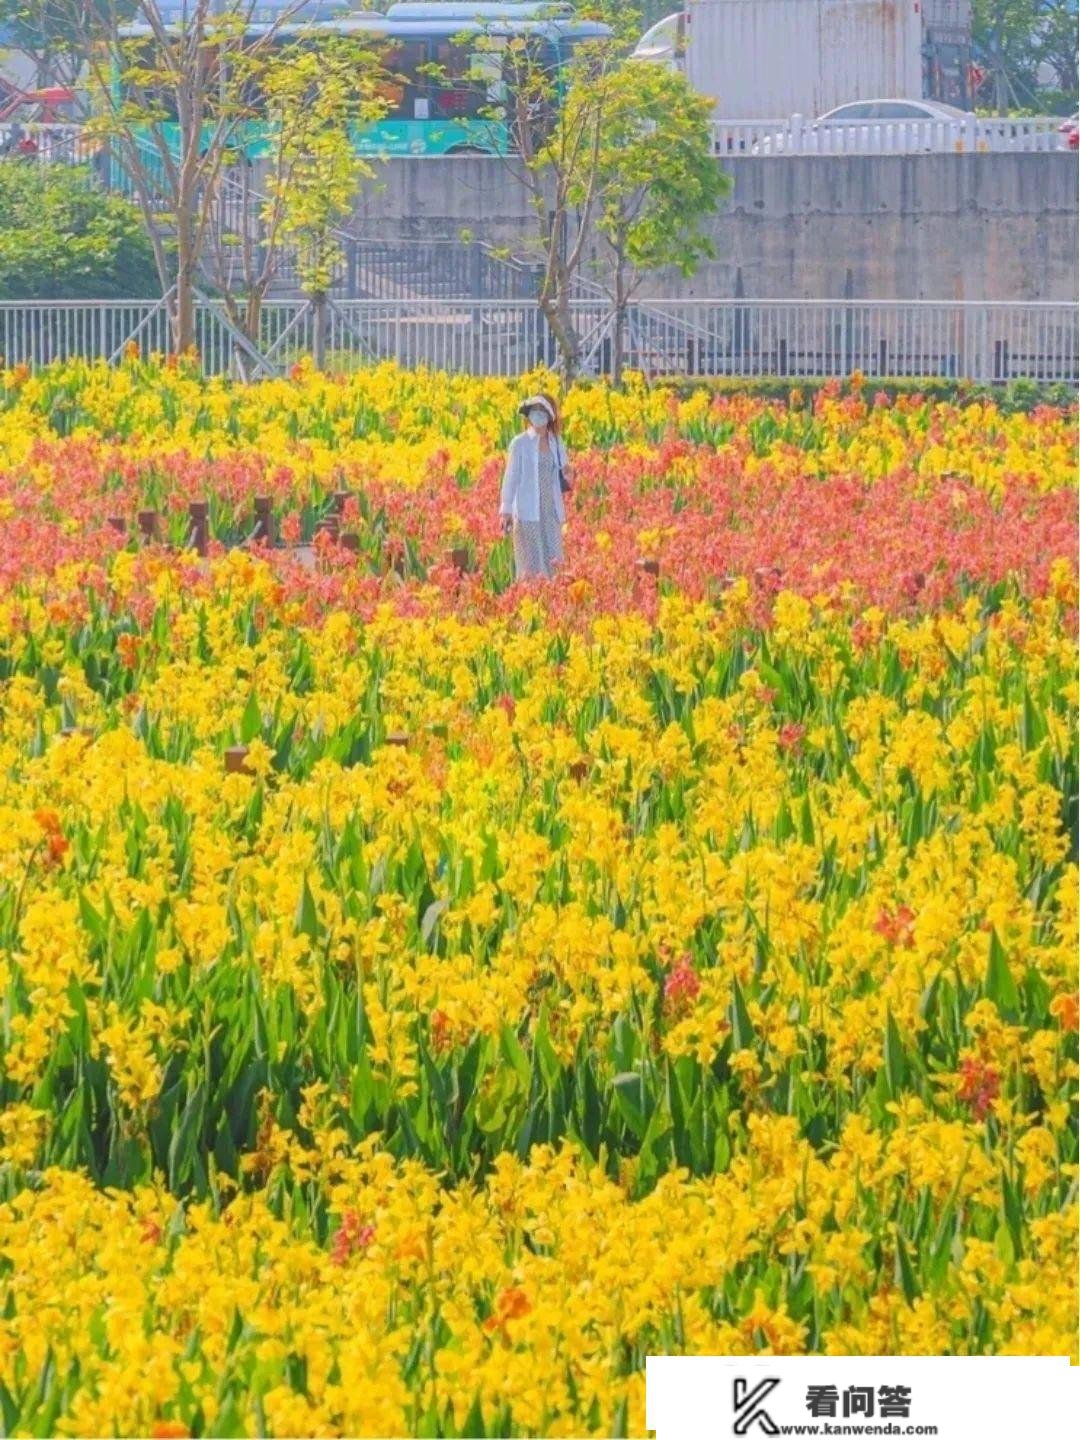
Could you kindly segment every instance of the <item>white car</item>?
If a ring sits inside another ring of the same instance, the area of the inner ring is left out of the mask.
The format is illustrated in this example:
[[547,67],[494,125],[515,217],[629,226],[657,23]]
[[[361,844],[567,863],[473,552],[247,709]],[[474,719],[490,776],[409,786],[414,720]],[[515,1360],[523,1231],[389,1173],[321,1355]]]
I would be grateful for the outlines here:
[[893,99],[875,99],[842,105],[815,119],[803,121],[800,136],[792,122],[785,131],[763,136],[753,148],[754,153],[764,154],[793,153],[845,153],[885,151],[955,151],[962,142],[971,116],[967,112],[941,102]]

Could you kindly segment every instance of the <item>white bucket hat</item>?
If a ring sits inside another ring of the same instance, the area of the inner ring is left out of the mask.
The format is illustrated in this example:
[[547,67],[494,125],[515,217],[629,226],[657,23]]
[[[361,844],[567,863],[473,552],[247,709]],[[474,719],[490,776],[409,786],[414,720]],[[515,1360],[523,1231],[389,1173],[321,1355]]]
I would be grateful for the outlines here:
[[551,403],[541,395],[534,395],[523,401],[519,407],[519,413],[527,417],[529,410],[535,407],[539,407],[545,411],[554,424],[557,418]]

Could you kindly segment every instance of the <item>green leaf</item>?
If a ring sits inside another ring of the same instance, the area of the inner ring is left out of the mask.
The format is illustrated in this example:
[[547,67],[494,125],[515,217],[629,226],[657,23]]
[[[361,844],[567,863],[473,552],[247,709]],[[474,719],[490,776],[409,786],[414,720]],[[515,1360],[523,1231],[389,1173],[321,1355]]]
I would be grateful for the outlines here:
[[736,1050],[748,1048],[752,1045],[754,1037],[753,1028],[738,979],[733,980],[731,1008],[731,1020],[733,1045]]
[[261,736],[263,727],[262,713],[255,692],[251,691],[241,718],[240,731],[241,742],[245,744],[256,738]]
[[900,1284],[908,1304],[913,1304],[921,1292],[904,1240],[898,1230],[896,1237],[896,1250],[897,1272]]
[[190,1173],[195,1151],[200,1141],[204,1117],[206,1086],[205,1081],[200,1081],[191,1093],[169,1145],[168,1158],[169,1186],[175,1191],[184,1184]]
[[903,1045],[897,1025],[890,1008],[887,1012],[885,1032],[885,1072],[890,1098],[895,1099],[902,1089],[906,1078],[906,1064]]
[[483,1440],[486,1434],[481,1403],[480,1395],[478,1392],[474,1397],[469,1410],[458,1433],[460,1437],[476,1437],[476,1440]]
[[1009,967],[1006,953],[995,928],[991,933],[987,970],[984,985],[984,993],[997,1007],[1003,1017],[1016,1019],[1019,1013],[1019,993]]
[[625,1072],[615,1076],[612,1081],[616,1103],[621,1114],[639,1141],[645,1133],[646,1124],[642,1078],[637,1072]]
[[512,1028],[504,1025],[500,1038],[500,1047],[505,1060],[512,1066],[518,1077],[524,1090],[528,1090],[531,1078],[531,1066],[528,1058]]
[[13,1432],[19,1419],[19,1411],[13,1398],[1,1380],[0,1382],[0,1421],[2,1421],[4,1436],[10,1436]]
[[1002,1198],[1005,1220],[1012,1243],[1014,1257],[1019,1257],[1023,1252],[1024,1204],[1022,1174],[1013,1183],[1003,1171],[1001,1177]]
[[301,892],[298,903],[295,921],[295,933],[307,935],[314,945],[319,935],[319,924],[315,902],[306,875],[303,880]]
[[805,845],[813,846],[815,842],[815,835],[809,794],[804,794],[800,814],[800,838]]
[[448,901],[444,899],[438,899],[428,905],[424,913],[420,927],[421,940],[425,947],[430,946],[431,939],[438,920],[448,907]]
[[104,941],[106,934],[106,925],[104,920],[83,893],[79,893],[79,903],[80,915],[84,926],[94,941],[99,942]]

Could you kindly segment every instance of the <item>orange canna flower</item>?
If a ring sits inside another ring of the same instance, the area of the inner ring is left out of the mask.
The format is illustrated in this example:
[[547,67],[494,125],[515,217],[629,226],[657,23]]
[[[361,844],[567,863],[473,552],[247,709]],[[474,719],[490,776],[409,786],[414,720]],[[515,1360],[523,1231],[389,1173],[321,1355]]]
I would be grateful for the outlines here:
[[501,1332],[503,1339],[508,1340],[508,1322],[524,1317],[533,1309],[524,1290],[519,1287],[509,1287],[499,1292],[496,1299],[495,1312],[484,1321],[484,1328],[487,1333]]
[[1061,994],[1055,997],[1049,1007],[1050,1013],[1059,1021],[1064,1031],[1077,1032],[1080,1028],[1080,1000],[1075,992],[1067,994]]

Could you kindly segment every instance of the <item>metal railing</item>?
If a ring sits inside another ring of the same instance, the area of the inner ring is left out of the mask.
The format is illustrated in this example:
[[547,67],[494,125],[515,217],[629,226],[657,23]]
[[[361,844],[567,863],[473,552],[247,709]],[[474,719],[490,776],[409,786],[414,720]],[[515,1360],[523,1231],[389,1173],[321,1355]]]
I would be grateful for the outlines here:
[[102,143],[99,137],[86,134],[83,126],[76,123],[51,123],[6,121],[0,123],[0,158],[15,158],[42,163],[82,164],[93,160],[101,151]]
[[[715,155],[754,154],[766,155],[944,153],[1042,153],[1070,149],[1059,116],[1011,118],[909,119],[823,122],[796,114],[788,117],[747,120],[715,119],[711,125]],[[82,124],[64,124],[0,122],[0,155],[10,154],[47,163],[84,163],[98,158],[104,147],[100,137],[85,134]],[[151,143],[140,142],[140,157],[152,185],[157,178],[165,191],[163,161]],[[108,181],[112,187],[129,194],[132,185],[122,163],[114,159]],[[453,163],[455,156],[441,156],[438,163]]]
[[[623,364],[651,375],[818,378],[845,377],[858,370],[870,379],[948,377],[992,384],[1018,379],[1073,383],[1080,379],[1080,337],[1076,307],[1068,304],[834,300],[816,301],[695,300],[683,302],[649,298],[630,305],[623,328]],[[374,300],[332,300],[321,315],[307,300],[270,300],[263,305],[258,336],[244,337],[230,324],[222,301],[201,299],[196,306],[196,346],[207,373],[275,373],[316,349],[316,327],[325,323],[325,350],[334,369],[387,361],[464,373],[510,376],[559,359],[552,332],[535,302],[514,299],[405,302]],[[170,353],[172,342],[165,301],[6,301],[0,303],[0,358],[8,365],[40,366],[68,357],[116,361],[131,349],[144,356]],[[571,306],[585,370],[595,374],[611,373],[615,350],[615,321],[608,303],[586,299]]]
[[1060,132],[1061,117],[985,119],[970,116],[964,119],[913,119],[819,122],[797,114],[783,119],[731,120],[718,119],[712,122],[713,151],[718,155],[750,154],[767,156],[824,154],[842,155],[945,153],[1049,152],[1068,149],[1066,137]]
[[629,318],[638,366],[649,372],[739,376],[843,377],[859,370],[869,378],[958,378],[1000,384],[1018,378],[1072,383],[1080,374],[1080,327],[1076,307],[1067,304],[841,300],[814,302],[784,301],[701,300],[692,302],[640,301]]

